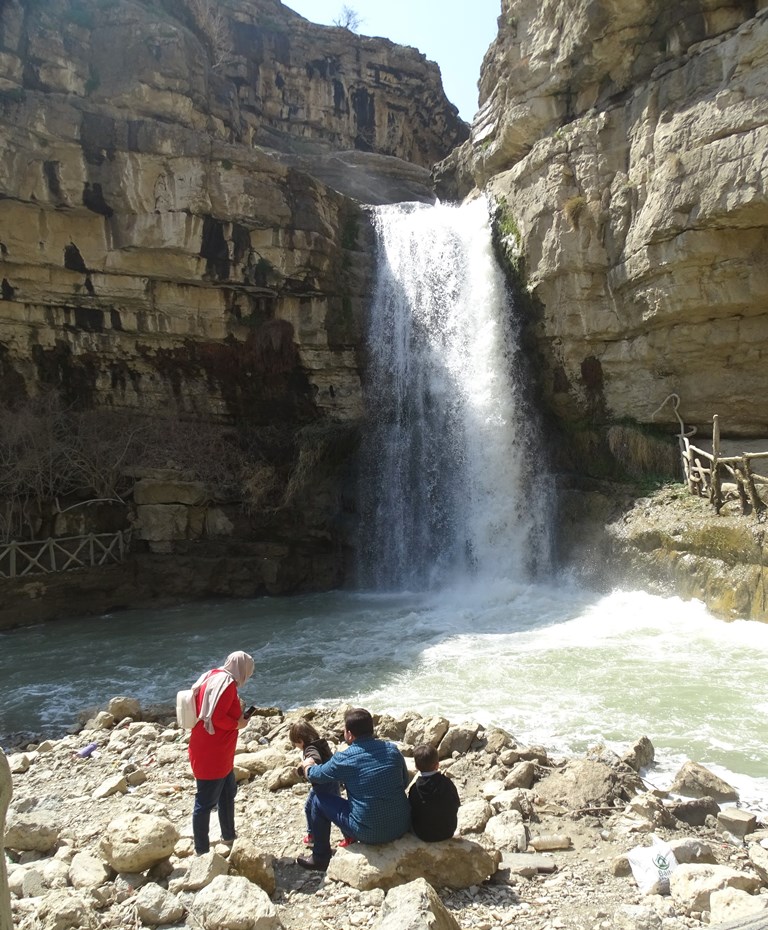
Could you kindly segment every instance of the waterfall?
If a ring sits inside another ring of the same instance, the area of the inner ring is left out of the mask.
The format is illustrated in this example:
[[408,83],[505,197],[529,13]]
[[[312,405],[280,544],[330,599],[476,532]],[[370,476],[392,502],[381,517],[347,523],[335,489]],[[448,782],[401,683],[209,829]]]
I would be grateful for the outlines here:
[[519,349],[510,300],[493,251],[487,203],[482,198],[464,206],[402,204],[374,209],[377,238],[377,281],[368,324],[365,396],[367,423],[361,451],[360,498],[361,528],[359,581],[363,587],[392,590],[426,590],[471,578],[524,579],[548,557],[548,491],[536,450],[536,433],[522,399]]

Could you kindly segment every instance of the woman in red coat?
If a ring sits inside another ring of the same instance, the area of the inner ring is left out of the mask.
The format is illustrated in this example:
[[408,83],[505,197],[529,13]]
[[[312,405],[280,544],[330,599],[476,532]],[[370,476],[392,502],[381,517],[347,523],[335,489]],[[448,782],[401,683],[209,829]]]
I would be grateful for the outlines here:
[[234,802],[237,788],[233,768],[234,756],[239,730],[247,725],[238,691],[253,674],[254,662],[251,656],[239,650],[229,655],[223,666],[204,673],[193,686],[199,720],[192,730],[188,750],[192,771],[196,780],[196,793],[192,818],[195,853],[202,854],[209,852],[209,826],[211,810],[217,808],[223,842],[231,843],[235,839]]

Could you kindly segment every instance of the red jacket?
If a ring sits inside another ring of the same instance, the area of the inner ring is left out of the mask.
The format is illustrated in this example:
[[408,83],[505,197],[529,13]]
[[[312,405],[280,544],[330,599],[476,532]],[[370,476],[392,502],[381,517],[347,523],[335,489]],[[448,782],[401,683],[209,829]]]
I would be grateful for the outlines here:
[[[238,734],[238,723],[242,713],[236,685],[234,680],[226,689],[217,703],[212,718],[212,722],[215,732],[210,735],[205,729],[203,721],[199,721],[192,730],[188,750],[192,772],[196,779],[211,780],[226,777],[232,770]],[[199,713],[207,683],[204,683],[196,695],[196,706]]]

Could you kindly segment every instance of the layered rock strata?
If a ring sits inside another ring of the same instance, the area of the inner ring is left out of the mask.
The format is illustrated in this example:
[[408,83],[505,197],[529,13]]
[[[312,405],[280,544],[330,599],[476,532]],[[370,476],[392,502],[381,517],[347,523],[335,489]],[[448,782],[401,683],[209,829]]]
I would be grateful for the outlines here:
[[[344,575],[339,529],[342,478],[361,411],[358,347],[370,268],[366,218],[359,204],[404,199],[430,200],[429,167],[466,136],[466,128],[443,94],[438,68],[415,50],[353,35],[349,30],[314,26],[275,0],[174,0],[116,3],[77,0],[25,3],[9,0],[0,9],[0,404],[11,409],[49,389],[66,408],[92,408],[156,419],[195,434],[203,423],[237,429],[236,445],[247,447],[272,500],[214,521],[218,531],[195,530],[188,513],[183,531],[163,529],[136,512],[138,538],[167,551],[167,542],[225,535],[283,549],[280,558],[319,562],[307,571],[283,573],[275,591],[336,584]],[[307,461],[323,457],[327,448],[337,449],[337,458],[308,492]],[[196,478],[187,461],[144,463],[175,467],[180,482]],[[248,594],[270,587],[258,571]],[[119,418],[109,422],[112,432],[131,431]]]
[[445,192],[463,196],[473,187],[487,189],[500,203],[499,227],[510,261],[522,274],[533,304],[527,326],[536,351],[546,403],[563,425],[629,419],[643,423],[674,423],[670,410],[654,415],[669,393],[679,394],[684,421],[708,431],[713,413],[719,413],[724,434],[758,437],[768,436],[768,399],[764,337],[768,324],[768,190],[768,3],[727,0],[687,0],[683,3],[503,0],[499,35],[484,59],[480,107],[469,141],[438,169]]

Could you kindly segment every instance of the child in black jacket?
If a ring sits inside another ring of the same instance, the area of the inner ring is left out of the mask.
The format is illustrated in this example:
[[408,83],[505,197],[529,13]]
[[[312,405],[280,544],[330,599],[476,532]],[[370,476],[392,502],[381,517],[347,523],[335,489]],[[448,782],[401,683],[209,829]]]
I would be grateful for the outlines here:
[[456,787],[443,773],[439,772],[439,763],[437,749],[425,743],[414,748],[414,760],[420,775],[409,791],[409,800],[411,807],[412,829],[416,836],[425,841],[431,842],[449,839],[454,833],[457,827],[457,817],[460,801]]

